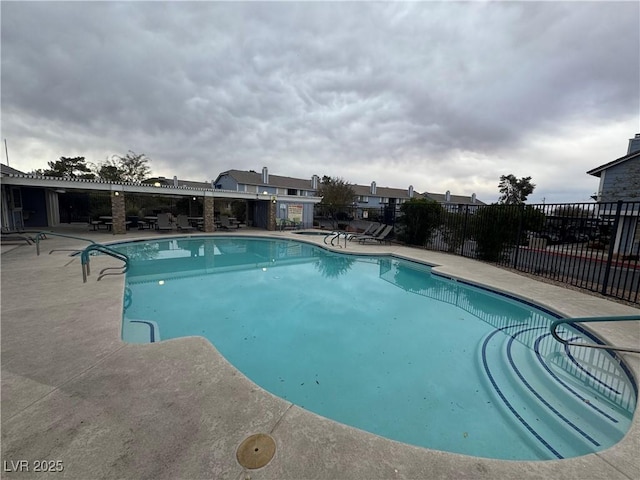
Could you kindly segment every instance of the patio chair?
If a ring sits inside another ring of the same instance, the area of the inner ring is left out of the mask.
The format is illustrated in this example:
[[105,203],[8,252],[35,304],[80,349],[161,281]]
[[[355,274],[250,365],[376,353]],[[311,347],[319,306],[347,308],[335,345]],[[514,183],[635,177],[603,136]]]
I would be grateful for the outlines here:
[[162,231],[172,231],[173,227],[170,221],[168,214],[164,213],[159,213],[157,217],[157,230]]
[[232,226],[230,220],[228,216],[220,216],[219,224],[220,228],[227,230],[229,230],[231,227]]
[[194,230],[194,227],[190,224],[187,216],[185,215],[178,215],[177,218],[177,226],[178,230],[185,231],[189,231]]
[[296,227],[296,223],[288,219],[282,218],[278,218],[277,217],[276,222],[277,229],[283,231],[289,229],[295,229]]
[[359,244],[364,244],[368,241],[375,241],[379,243],[385,242],[388,243],[389,241],[387,237],[390,235],[393,230],[393,225],[385,225],[382,231],[378,235],[364,236],[358,237]]

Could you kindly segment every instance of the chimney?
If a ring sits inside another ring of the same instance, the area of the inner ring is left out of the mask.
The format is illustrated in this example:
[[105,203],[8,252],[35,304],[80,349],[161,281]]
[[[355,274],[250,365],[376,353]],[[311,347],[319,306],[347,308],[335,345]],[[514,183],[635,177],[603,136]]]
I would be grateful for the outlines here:
[[267,167],[263,167],[262,170],[262,183],[264,184],[268,184],[269,182],[269,176]]
[[376,195],[376,183],[374,180],[371,184],[371,186],[370,191],[371,195]]
[[409,198],[413,198],[414,193],[414,189],[412,185],[411,184],[408,188],[408,196]]
[[445,202],[450,202],[451,200],[451,194],[449,190],[447,192],[446,190],[445,197]]
[[318,182],[319,178],[318,175],[313,175],[311,181],[312,188],[313,190],[317,190],[318,188]]
[[472,204],[476,204],[476,195],[474,192],[471,196],[471,202]]
[[178,187],[178,180],[177,176],[174,176],[173,179],[173,185],[174,187]]
[[635,135],[635,138],[629,140],[629,143],[627,155],[640,151],[640,133],[639,133]]

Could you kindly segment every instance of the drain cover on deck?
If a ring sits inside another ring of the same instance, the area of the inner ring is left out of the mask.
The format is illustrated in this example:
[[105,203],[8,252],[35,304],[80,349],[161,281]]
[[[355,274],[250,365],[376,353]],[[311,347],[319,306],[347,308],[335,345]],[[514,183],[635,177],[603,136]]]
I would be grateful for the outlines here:
[[269,463],[275,454],[276,447],[274,439],[266,434],[255,434],[245,439],[238,448],[236,454],[238,462],[244,467],[250,469],[255,469],[260,468]]

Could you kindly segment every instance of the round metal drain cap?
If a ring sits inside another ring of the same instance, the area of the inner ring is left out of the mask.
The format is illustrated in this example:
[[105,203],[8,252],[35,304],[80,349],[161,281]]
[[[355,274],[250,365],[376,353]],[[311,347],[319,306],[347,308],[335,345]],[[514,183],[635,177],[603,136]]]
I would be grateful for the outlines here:
[[268,464],[274,456],[276,448],[276,444],[272,437],[266,434],[256,434],[248,437],[241,443],[237,450],[236,455],[238,462],[244,467],[250,469],[255,469],[260,468]]

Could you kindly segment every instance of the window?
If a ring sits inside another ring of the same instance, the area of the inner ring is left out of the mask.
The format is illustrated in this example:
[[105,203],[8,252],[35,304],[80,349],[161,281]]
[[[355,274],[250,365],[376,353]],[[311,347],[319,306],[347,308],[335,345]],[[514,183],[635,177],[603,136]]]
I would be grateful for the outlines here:
[[298,191],[295,189],[287,189],[287,195],[291,195],[296,196],[298,195]]
[[359,203],[368,203],[369,201],[369,197],[367,196],[358,196],[357,199]]

